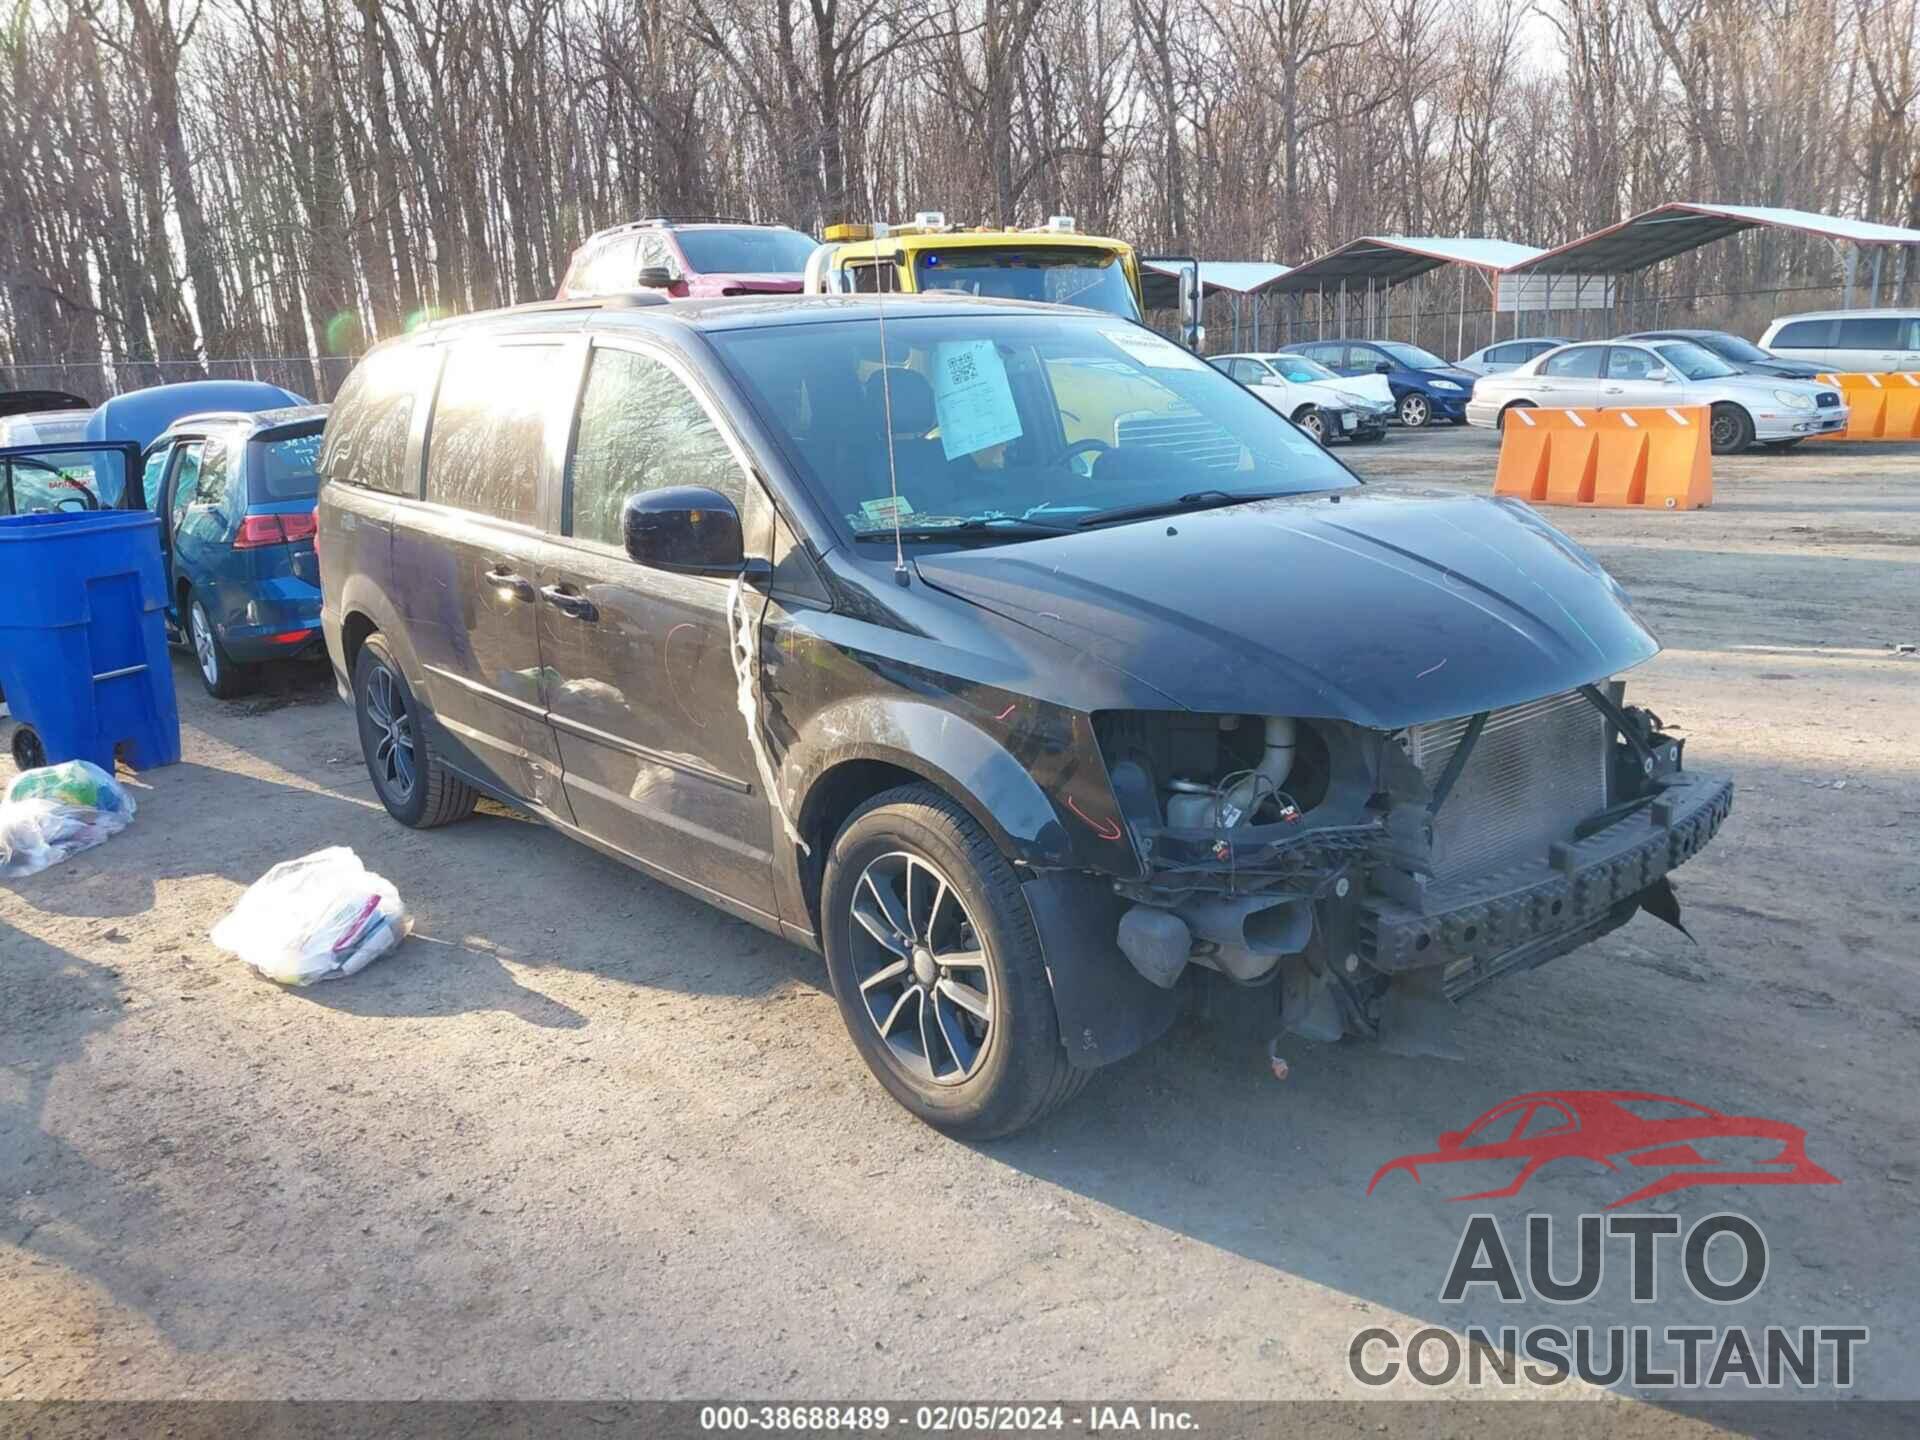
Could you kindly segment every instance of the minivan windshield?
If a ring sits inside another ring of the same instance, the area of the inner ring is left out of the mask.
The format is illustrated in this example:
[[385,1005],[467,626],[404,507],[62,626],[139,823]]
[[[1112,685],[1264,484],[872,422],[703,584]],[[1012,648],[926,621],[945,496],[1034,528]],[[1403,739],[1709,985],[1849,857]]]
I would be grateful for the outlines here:
[[1410,369],[1422,369],[1445,368],[1449,363],[1431,352],[1412,344],[1394,342],[1380,343],[1380,348]]
[[1699,380],[1721,378],[1738,374],[1736,370],[1701,346],[1688,341],[1662,342],[1655,346],[1655,350],[1688,380]]
[[1140,311],[1118,252],[1093,247],[1045,246],[933,248],[920,250],[914,257],[915,288],[922,292],[948,290],[973,295],[1074,305],[1108,312],[1129,319],[1140,319]]
[[713,333],[713,343],[817,495],[856,537],[892,535],[896,515],[909,538],[959,540],[980,534],[1008,539],[1121,519],[1124,513],[1352,487],[1359,482],[1323,449],[1248,391],[1187,350],[1141,326],[1111,318],[988,312],[914,317],[904,306],[886,319],[886,366],[882,368],[879,324],[867,318]]
[[817,243],[804,233],[784,227],[741,226],[733,229],[724,227],[676,229],[672,234],[690,266],[698,273],[802,273]]

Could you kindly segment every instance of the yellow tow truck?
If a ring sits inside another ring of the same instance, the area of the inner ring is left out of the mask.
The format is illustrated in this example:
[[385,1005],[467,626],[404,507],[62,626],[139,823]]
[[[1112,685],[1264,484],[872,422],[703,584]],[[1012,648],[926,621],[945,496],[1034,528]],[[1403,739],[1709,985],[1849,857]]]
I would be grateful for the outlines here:
[[1129,243],[1080,233],[1072,216],[1053,216],[1043,225],[1027,229],[966,228],[948,223],[941,212],[920,212],[912,223],[894,226],[841,224],[827,227],[822,246],[809,258],[804,287],[807,293],[919,293],[948,290],[977,295],[1077,305],[1144,322],[1150,299],[1177,304],[1182,319],[1181,338],[1192,349],[1202,342],[1198,262],[1188,257],[1150,257],[1143,263]]

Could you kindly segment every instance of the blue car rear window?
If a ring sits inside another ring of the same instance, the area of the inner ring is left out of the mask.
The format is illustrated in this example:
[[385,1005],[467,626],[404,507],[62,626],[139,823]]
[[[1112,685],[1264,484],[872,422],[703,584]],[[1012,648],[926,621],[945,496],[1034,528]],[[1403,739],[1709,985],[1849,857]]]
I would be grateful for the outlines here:
[[319,488],[318,462],[323,433],[317,430],[313,433],[256,442],[249,466],[250,473],[249,498],[254,504],[314,498]]

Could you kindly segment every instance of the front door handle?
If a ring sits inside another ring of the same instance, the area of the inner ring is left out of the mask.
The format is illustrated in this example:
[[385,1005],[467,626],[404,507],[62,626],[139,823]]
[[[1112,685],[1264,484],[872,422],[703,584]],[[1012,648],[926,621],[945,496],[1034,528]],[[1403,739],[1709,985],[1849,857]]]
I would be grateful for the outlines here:
[[563,585],[554,585],[541,588],[541,595],[558,610],[573,618],[590,623],[598,620],[598,611],[591,601],[574,589]]
[[486,580],[502,594],[503,598],[509,597],[522,602],[532,602],[535,597],[535,588],[532,583],[503,564],[497,563],[485,573]]

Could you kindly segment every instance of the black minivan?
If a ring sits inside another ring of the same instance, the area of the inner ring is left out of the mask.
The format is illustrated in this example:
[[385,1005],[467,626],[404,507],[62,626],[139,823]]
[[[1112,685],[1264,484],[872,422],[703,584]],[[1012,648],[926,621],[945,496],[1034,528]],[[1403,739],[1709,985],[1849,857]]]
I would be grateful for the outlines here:
[[338,395],[324,435],[318,539],[326,641],[380,797],[397,820],[421,828],[462,818],[483,793],[823,955],[849,1033],[874,1074],[910,1111],[956,1135],[1001,1135],[1031,1122],[1168,1027],[1198,993],[1217,986],[1303,1035],[1414,1039],[1461,994],[1582,945],[1646,909],[1678,922],[1667,874],[1709,840],[1731,808],[1731,783],[1683,770],[1681,742],[1623,699],[1617,675],[1658,651],[1619,588],[1586,553],[1520,503],[1372,489],[1256,398],[1181,347],[1116,316],[942,295],[554,302],[441,323],[371,352]]

